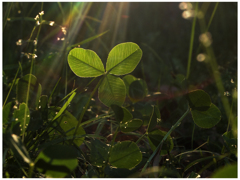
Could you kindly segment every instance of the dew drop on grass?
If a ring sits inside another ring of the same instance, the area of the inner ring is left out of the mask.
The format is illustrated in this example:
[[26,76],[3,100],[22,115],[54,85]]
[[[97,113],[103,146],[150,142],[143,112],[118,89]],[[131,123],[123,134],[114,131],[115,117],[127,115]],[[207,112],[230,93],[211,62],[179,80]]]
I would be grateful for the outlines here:
[[15,121],[18,121],[18,118],[16,118]]

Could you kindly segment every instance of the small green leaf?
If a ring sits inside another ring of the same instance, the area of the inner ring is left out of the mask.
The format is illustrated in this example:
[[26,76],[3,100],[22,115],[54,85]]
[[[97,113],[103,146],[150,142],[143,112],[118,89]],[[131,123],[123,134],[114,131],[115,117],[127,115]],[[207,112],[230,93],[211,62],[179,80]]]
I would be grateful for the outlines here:
[[101,166],[105,163],[107,159],[110,146],[108,146],[104,143],[101,141],[97,139],[91,139],[91,140],[88,146],[90,149],[90,160],[91,164],[97,166]]
[[212,178],[237,178],[238,170],[237,164],[230,164],[232,165],[227,165],[222,168],[218,169],[216,172],[215,171],[211,177]]
[[138,119],[133,119],[131,120],[130,120],[126,122],[120,122],[120,127],[121,131],[127,133],[125,132],[130,132],[134,131],[138,129],[142,126],[143,122],[142,120]]
[[116,120],[120,123],[122,120],[122,122],[126,122],[130,121],[133,117],[132,115],[127,109],[114,104],[112,105],[111,106],[111,107],[113,110],[114,111]]
[[184,75],[182,74],[177,74],[176,77],[175,81],[179,84],[180,84],[186,79]]
[[130,98],[132,102],[136,102],[143,99],[148,94],[148,90],[147,85],[145,81],[141,79],[138,79],[134,81],[130,84],[129,89],[129,98]]
[[159,121],[161,120],[161,116],[159,111],[158,106],[154,106],[152,112],[148,125],[147,132],[149,132],[153,130],[156,126],[158,122]]
[[21,103],[23,104],[20,104],[19,109],[18,109],[14,111],[14,116],[13,114],[15,121],[13,124],[14,125],[18,123],[19,123],[20,129],[22,133],[23,131],[23,129],[27,129],[30,119],[30,115],[29,110],[26,104],[25,103]]
[[27,128],[27,131],[35,131],[41,128],[44,122],[43,119],[41,112],[37,111],[33,111],[32,113],[31,111],[31,118],[29,124]]
[[127,74],[131,72],[135,69],[139,62],[142,56],[142,51],[137,44],[129,42],[125,43],[123,43],[119,44],[112,49],[109,54],[106,65],[106,71],[112,74],[118,75],[122,75]]
[[132,82],[138,79],[132,75],[127,75],[123,77],[123,81],[124,81],[126,88],[126,92],[129,97],[129,87]]
[[46,95],[42,95],[40,98],[37,109],[39,109],[43,110],[47,108],[48,108],[48,96]]
[[16,99],[17,99],[19,103],[25,102],[26,104],[26,100],[28,91],[28,86],[29,78],[31,78],[30,85],[29,100],[28,105],[29,107],[33,107],[35,108],[37,104],[38,104],[42,89],[40,84],[38,83],[37,78],[33,75],[28,74],[26,75],[20,79],[19,80],[17,84],[17,92],[16,90],[17,95]]
[[142,158],[142,154],[139,148],[136,143],[129,141],[122,141],[124,142],[120,142],[114,145],[110,154],[109,163],[113,166],[119,168],[125,168],[130,169],[134,167],[141,162]]
[[[162,131],[158,129],[157,129],[155,130],[154,130],[148,133],[148,138],[151,149],[154,151],[159,144],[167,133],[167,132]],[[161,154],[167,154],[167,151],[171,151],[173,148],[173,142],[171,136],[169,135],[166,140],[163,144],[161,150]]]
[[[60,117],[55,121],[54,125],[56,128],[66,134],[64,135],[66,136],[70,136],[74,135],[74,132],[76,127],[78,123],[77,119],[69,112],[68,111],[64,111]],[[59,137],[57,136],[61,134],[56,130],[53,130],[53,132],[51,127],[49,130],[50,133],[49,134],[52,138]],[[73,141],[76,145],[80,146],[83,143],[84,137],[80,137],[82,138],[77,138]],[[77,131],[76,135],[82,135],[86,134],[84,130],[80,125]],[[55,108],[57,109],[50,109],[50,117],[57,113],[59,109],[60,108]]]
[[47,177],[56,178],[62,178],[68,175],[69,174],[77,167],[78,163],[77,156],[77,152],[75,148],[70,146],[64,145],[54,145],[48,147],[41,152],[38,156],[35,161],[36,163],[35,165],[38,171],[45,174]]
[[221,113],[219,109],[213,104],[211,104],[209,108],[205,111],[191,110],[192,116],[195,123],[197,125],[202,128],[211,128],[217,124],[220,121],[221,117]]
[[7,123],[12,115],[13,107],[14,103],[13,105],[13,102],[11,102],[7,103],[4,107],[2,112],[3,114],[3,125]]
[[75,48],[70,51],[68,57],[68,62],[71,69],[77,76],[82,77],[96,77],[101,75],[105,73],[104,67],[101,60],[97,54],[94,51],[81,48]]
[[120,106],[124,103],[126,94],[126,90],[125,85],[122,79],[118,77],[108,74],[103,80],[98,90],[99,100],[104,104],[109,107],[113,104],[119,105]]
[[234,139],[233,130],[230,131],[226,132],[222,135],[227,147],[230,151],[231,153],[236,154],[237,152],[237,140],[235,137]]
[[193,110],[197,109],[195,110],[203,111],[207,110],[210,106],[211,105],[211,101],[210,97],[207,93],[202,90],[195,90],[190,92],[189,92],[187,96],[188,102],[189,100],[189,105],[192,110]]

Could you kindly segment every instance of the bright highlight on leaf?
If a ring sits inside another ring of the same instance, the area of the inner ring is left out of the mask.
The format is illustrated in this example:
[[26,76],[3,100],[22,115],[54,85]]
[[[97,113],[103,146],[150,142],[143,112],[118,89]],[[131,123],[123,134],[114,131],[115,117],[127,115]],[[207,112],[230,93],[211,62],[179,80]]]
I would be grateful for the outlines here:
[[68,56],[68,62],[71,69],[77,76],[82,77],[96,77],[104,74],[105,70],[101,60],[97,54],[93,51],[91,50],[87,50],[80,48],[76,48],[71,50]]
[[106,71],[110,73],[110,74],[121,75],[127,74],[131,72],[135,69],[139,62],[142,56],[142,51],[137,44],[129,42],[127,43],[122,43],[114,47],[110,52],[107,60],[106,67]]
[[131,119],[131,120],[124,122],[120,122],[120,127],[121,131],[127,133],[125,132],[130,132],[134,131],[138,129],[142,126],[143,122],[141,119]]
[[[30,115],[29,110],[26,104],[24,103],[23,103],[19,106],[19,110],[15,110],[14,114],[15,122],[12,124],[14,125],[18,123],[20,123],[19,125],[22,133],[23,129],[27,129],[27,127],[29,123],[30,119]],[[17,118],[17,122],[16,120]]]

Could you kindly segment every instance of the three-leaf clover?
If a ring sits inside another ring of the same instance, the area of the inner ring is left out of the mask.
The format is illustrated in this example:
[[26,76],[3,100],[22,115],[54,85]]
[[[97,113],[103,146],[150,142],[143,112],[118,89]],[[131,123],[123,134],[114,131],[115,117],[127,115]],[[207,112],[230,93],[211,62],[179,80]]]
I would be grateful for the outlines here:
[[140,61],[142,55],[142,51],[137,44],[130,42],[126,42],[128,43],[123,43],[119,44],[112,49],[109,54],[107,60],[106,66],[106,70],[105,70],[102,62],[98,55],[94,51],[86,49],[81,48],[77,48],[73,49],[69,52],[68,58],[68,62],[71,69],[77,76],[86,78],[89,77],[97,77],[103,75],[105,76],[98,90],[99,100],[104,104],[109,107],[113,104],[119,105],[120,106],[124,103],[126,94],[126,88],[123,80],[119,76],[127,74],[132,72],[136,67]]

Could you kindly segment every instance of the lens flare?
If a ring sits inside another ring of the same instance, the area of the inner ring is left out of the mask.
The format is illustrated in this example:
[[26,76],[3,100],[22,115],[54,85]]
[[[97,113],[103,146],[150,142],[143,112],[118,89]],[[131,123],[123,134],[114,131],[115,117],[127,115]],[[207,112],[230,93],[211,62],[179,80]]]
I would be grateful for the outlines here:
[[187,10],[192,9],[192,3],[188,2],[182,2],[179,4],[179,8],[182,10],[186,10],[189,9]]
[[210,33],[208,32],[201,34],[199,38],[200,42],[204,44],[203,45],[206,47],[209,47],[211,45],[212,41],[212,37]]
[[194,17],[194,11],[192,10],[186,10],[182,13],[182,17],[185,19],[188,19]]
[[201,55],[200,53],[197,57],[197,61],[199,62],[202,62],[206,60],[206,55],[201,53]]

